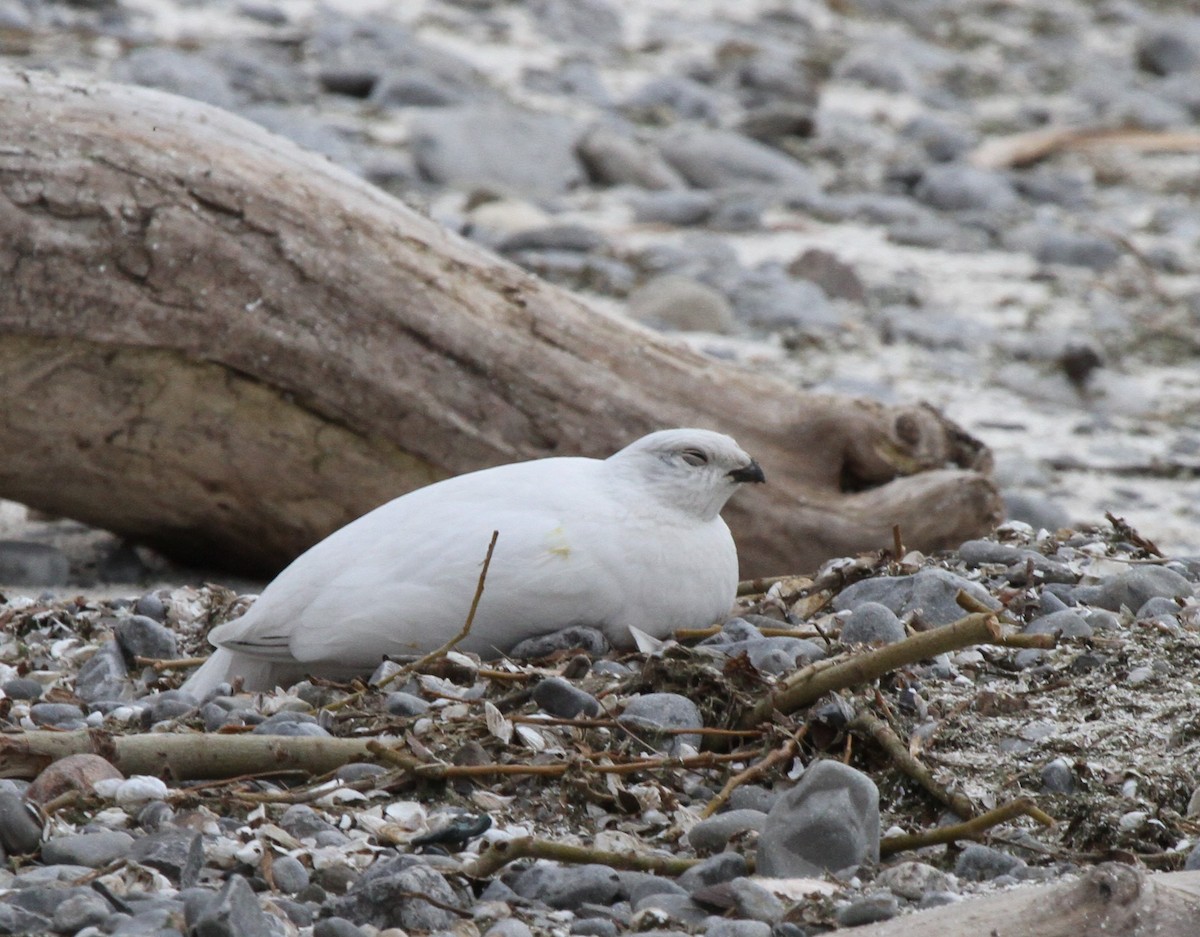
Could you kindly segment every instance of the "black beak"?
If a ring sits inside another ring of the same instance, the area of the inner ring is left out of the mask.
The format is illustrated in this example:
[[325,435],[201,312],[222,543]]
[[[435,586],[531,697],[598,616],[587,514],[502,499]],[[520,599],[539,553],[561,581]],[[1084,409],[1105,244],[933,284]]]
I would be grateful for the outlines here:
[[749,465],[731,471],[727,473],[727,477],[736,482],[742,483],[746,482],[761,483],[765,482],[765,476],[762,469],[757,462],[752,460]]

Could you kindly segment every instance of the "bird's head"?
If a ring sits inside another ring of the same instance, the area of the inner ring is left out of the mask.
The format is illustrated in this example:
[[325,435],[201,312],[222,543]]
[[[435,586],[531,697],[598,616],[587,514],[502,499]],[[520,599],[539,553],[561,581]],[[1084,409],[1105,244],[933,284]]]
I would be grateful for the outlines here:
[[704,520],[715,518],[726,502],[742,483],[766,481],[761,467],[728,436],[701,429],[682,428],[659,431],[640,438],[608,459],[614,470],[643,487],[664,504]]

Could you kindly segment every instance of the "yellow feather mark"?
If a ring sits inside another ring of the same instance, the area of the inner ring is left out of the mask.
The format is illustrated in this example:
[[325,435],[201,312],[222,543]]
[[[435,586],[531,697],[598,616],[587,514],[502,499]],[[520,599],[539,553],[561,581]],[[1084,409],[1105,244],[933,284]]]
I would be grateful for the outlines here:
[[567,559],[571,553],[571,549],[566,540],[566,533],[561,525],[550,531],[547,535],[548,546],[547,547],[547,552],[552,555]]

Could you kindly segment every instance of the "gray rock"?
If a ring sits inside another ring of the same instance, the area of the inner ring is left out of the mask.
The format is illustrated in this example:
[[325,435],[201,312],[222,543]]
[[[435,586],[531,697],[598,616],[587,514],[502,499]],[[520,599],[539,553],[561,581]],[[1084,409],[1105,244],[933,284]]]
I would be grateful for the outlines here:
[[53,911],[51,927],[56,933],[74,934],[86,927],[100,925],[107,920],[112,913],[112,909],[106,900],[97,892],[89,891],[67,897],[59,902]]
[[1115,265],[1121,256],[1121,249],[1110,239],[1095,235],[1053,230],[1042,235],[1034,251],[1034,257],[1041,264],[1060,264],[1087,267],[1096,271],[1103,271]]
[[293,737],[329,737],[330,733],[319,725],[316,718],[306,713],[283,711],[272,715],[254,727],[251,734],[288,736]]
[[43,687],[38,681],[28,678],[22,678],[18,677],[8,681],[0,687],[6,697],[10,699],[33,701],[39,699],[43,693]]
[[69,864],[99,868],[127,855],[134,842],[133,837],[122,831],[102,831],[61,836],[48,840],[42,847],[42,860],[48,864]]
[[959,878],[971,881],[983,881],[1010,874],[1024,867],[1025,863],[1021,860],[997,849],[980,844],[968,844],[959,855],[955,864],[955,873]]
[[1177,23],[1169,26],[1155,28],[1144,31],[1136,40],[1135,57],[1138,68],[1153,75],[1166,76],[1195,69],[1200,63],[1200,47],[1194,26],[1189,30]]
[[711,853],[723,850],[731,837],[749,831],[761,831],[768,815],[758,810],[742,809],[722,812],[702,820],[695,824],[688,832],[687,839],[692,848],[701,853]]
[[0,540],[0,583],[52,587],[65,585],[69,580],[70,566],[66,555],[57,548],[47,544],[13,540]]
[[355,923],[343,917],[334,916],[318,920],[313,928],[312,937],[366,937],[366,932]]
[[1195,871],[1200,870],[1200,842],[1199,840],[1189,853],[1185,861],[1184,867],[1184,871]]
[[752,809],[767,813],[774,805],[780,796],[777,792],[755,784],[744,784],[736,787],[729,799],[728,804],[730,809]]
[[41,842],[42,826],[30,808],[18,794],[8,791],[0,791],[0,845],[5,853],[11,855],[33,853]]
[[1080,613],[1072,609],[1068,609],[1041,616],[1028,623],[1023,630],[1026,634],[1059,634],[1065,638],[1086,638],[1092,636],[1093,630]]
[[1028,524],[1036,530],[1043,530],[1055,531],[1070,527],[1070,516],[1066,510],[1053,500],[1035,492],[1006,489],[1002,493],[1006,517],[1011,520],[1017,520]]
[[230,877],[212,899],[201,908],[194,919],[189,922],[189,933],[197,937],[275,937],[275,931],[270,918],[261,908],[257,898],[244,877],[235,874]]
[[978,135],[970,130],[928,113],[922,113],[912,119],[901,128],[901,136],[919,145],[930,159],[936,162],[950,162],[965,156],[978,143]]
[[135,615],[119,621],[114,628],[115,637],[120,648],[129,659],[140,657],[156,659],[174,659],[178,657],[178,647],[175,633],[150,617],[141,615]]
[[622,103],[621,110],[635,120],[651,123],[666,123],[681,119],[707,121],[718,117],[717,99],[711,89],[693,80],[678,76],[666,76],[652,79],[638,89]]
[[534,0],[530,4],[531,18],[537,29],[556,42],[567,44],[577,44],[589,50],[617,46],[623,38],[622,20],[617,8],[607,0]]
[[695,190],[670,190],[637,194],[629,200],[635,221],[641,224],[664,224],[676,227],[684,227],[705,224],[714,216],[719,204],[719,198],[711,192]]
[[606,295],[625,296],[632,287],[636,278],[632,267],[623,261],[597,254],[586,254],[575,251],[553,250],[523,250],[509,253],[509,259],[546,280],[572,289],[587,290]]
[[1001,605],[981,585],[939,568],[928,568],[908,576],[874,578],[861,581],[846,588],[834,599],[833,608],[838,611],[854,610],[866,602],[876,602],[890,608],[898,617],[916,611],[923,622],[935,626],[950,624],[967,614],[956,604],[955,597],[960,588],[992,609],[998,609]]
[[543,226],[528,228],[513,233],[502,239],[495,249],[501,253],[510,254],[525,250],[544,250],[590,252],[604,249],[607,243],[604,237],[588,227],[577,224],[552,224]]
[[287,832],[298,839],[315,838],[321,834],[342,832],[306,805],[293,805],[286,810],[278,823]]
[[558,677],[550,677],[540,681],[534,689],[532,695],[533,701],[544,711],[553,716],[570,719],[580,716],[587,717],[594,717],[600,714],[602,710],[599,702],[591,695],[577,688],[568,681]]
[[915,198],[934,208],[945,211],[998,211],[1014,205],[1018,198],[1009,180],[1001,174],[958,163],[931,166],[926,169],[914,190]]
[[458,919],[452,912],[412,896],[426,895],[442,904],[461,908],[461,900],[442,875],[413,857],[404,856],[394,859],[378,861],[354,883],[346,897],[332,903],[331,911],[361,924],[369,924],[381,929],[395,927],[411,931],[431,931],[451,928]]
[[1042,770],[1041,774],[1042,790],[1051,793],[1071,793],[1075,788],[1075,777],[1073,768],[1070,762],[1065,758],[1060,757],[1049,762]]
[[201,835],[193,831],[171,827],[167,827],[147,834],[136,840],[129,851],[130,858],[141,864],[157,870],[184,888],[194,885],[204,864],[204,853]]
[[49,726],[61,729],[77,729],[85,727],[84,713],[79,707],[72,704],[60,703],[35,703],[30,708],[30,718],[38,726]]
[[904,626],[890,608],[875,602],[864,602],[854,609],[841,629],[840,640],[843,644],[858,644],[891,643],[904,639],[906,635]]
[[611,904],[621,893],[621,881],[618,873],[609,867],[597,864],[566,866],[540,861],[518,875],[511,883],[513,890],[523,898],[539,900],[555,908],[573,908],[584,902]]
[[661,156],[656,150],[612,128],[598,125],[589,129],[579,141],[576,152],[594,183],[613,186],[626,185],[648,190],[662,190],[683,189],[686,184],[682,178]]
[[1157,596],[1149,599],[1135,612],[1137,620],[1154,619],[1177,619],[1181,609],[1180,605],[1173,599],[1162,596]]
[[602,656],[611,648],[603,632],[594,628],[582,626],[575,626],[545,635],[527,639],[518,643],[509,653],[514,659],[537,659],[551,656],[563,651],[578,650],[592,657]]
[[631,317],[655,328],[726,333],[733,331],[734,323],[731,305],[723,294],[709,286],[694,279],[674,274],[665,274],[654,278],[632,292],[627,299],[627,311]]
[[1172,599],[1180,597],[1189,598],[1195,595],[1194,585],[1186,578],[1173,570],[1160,566],[1137,566],[1104,580],[1097,595],[1092,603],[1102,609],[1118,611],[1123,607],[1133,610],[1142,608],[1151,598],[1160,597]]
[[336,772],[337,779],[346,783],[350,783],[371,778],[376,778],[388,773],[388,769],[382,765],[366,762],[350,762],[338,768]]
[[774,932],[770,924],[761,921],[747,920],[732,920],[723,918],[711,917],[704,922],[703,934],[707,937],[771,937]]
[[113,67],[111,79],[157,89],[201,101],[230,111],[237,106],[238,100],[223,70],[202,53],[185,51],[168,45],[157,45],[136,48],[118,60]]
[[844,927],[853,927],[888,920],[896,916],[900,907],[896,896],[888,892],[877,892],[852,900],[849,904],[838,910],[835,916],[838,924]]
[[687,895],[688,891],[674,881],[670,879],[648,873],[629,871],[619,871],[621,895],[627,895],[630,902],[634,904],[647,895],[664,893],[680,895]]
[[711,886],[746,876],[748,872],[747,862],[739,852],[719,852],[703,860],[686,871],[677,879],[678,885],[689,893]]
[[771,264],[749,271],[734,286],[730,298],[737,319],[755,328],[775,330],[785,327],[795,327],[825,332],[838,331],[844,324],[844,315],[832,305],[819,287],[810,281],[790,278],[782,267]]
[[603,918],[587,918],[580,920],[576,920],[571,923],[569,930],[570,935],[580,935],[580,937],[617,937],[619,930],[618,925],[614,921]]
[[816,193],[818,189],[815,177],[803,164],[779,151],[732,131],[692,127],[672,132],[660,140],[660,151],[666,161],[692,185],[700,189],[742,188],[752,184],[768,185],[802,193]]
[[138,615],[144,616],[159,622],[165,622],[167,611],[163,598],[153,591],[139,597],[134,605],[134,612]]
[[430,707],[430,703],[416,695],[405,692],[393,692],[386,695],[385,709],[389,714],[397,716],[415,717],[424,714]]
[[684,744],[698,750],[701,737],[697,734],[666,734],[660,730],[697,729],[703,727],[703,720],[697,705],[686,697],[671,693],[653,693],[635,697],[628,702],[618,722],[640,741],[675,754]]
[[726,887],[733,901],[733,910],[736,917],[775,924],[783,918],[786,909],[779,899],[761,885],[749,878],[741,877],[729,882]]
[[866,291],[862,281],[852,266],[844,262],[834,254],[820,249],[809,249],[788,265],[787,271],[790,275],[816,284],[827,297],[863,304],[866,299]]
[[1009,565],[1020,560],[1030,552],[1007,544],[985,539],[964,541],[958,548],[959,557],[966,565],[973,568],[983,565]]
[[633,903],[634,910],[638,912],[653,911],[661,912],[674,921],[686,925],[694,926],[699,924],[709,916],[709,912],[695,902],[687,895],[668,893],[650,893]]
[[823,646],[812,640],[781,636],[761,637],[733,642],[718,646],[722,652],[732,657],[746,654],[751,664],[762,673],[782,674],[827,656]]
[[124,656],[116,642],[111,641],[103,644],[80,669],[76,679],[75,692],[80,699],[92,703],[102,700],[132,699],[135,690],[130,682]]
[[475,106],[420,113],[410,127],[410,147],[420,173],[431,182],[463,188],[485,187],[516,194],[539,197],[559,195],[582,185],[586,176],[574,152],[581,131],[569,118],[498,106]]
[[19,935],[41,935],[50,932],[51,920],[47,917],[21,907],[12,900],[0,902],[0,933]]
[[933,891],[949,891],[953,889],[949,877],[942,871],[925,863],[913,861],[907,861],[881,871],[876,880],[876,884],[890,890],[893,894],[911,901],[918,901],[927,893]]
[[759,839],[757,854],[757,873],[769,877],[822,875],[826,870],[835,872],[859,865],[865,861],[879,861],[879,794],[875,785],[866,775],[836,761],[822,760],[808,766],[796,787],[784,794],[769,814]]

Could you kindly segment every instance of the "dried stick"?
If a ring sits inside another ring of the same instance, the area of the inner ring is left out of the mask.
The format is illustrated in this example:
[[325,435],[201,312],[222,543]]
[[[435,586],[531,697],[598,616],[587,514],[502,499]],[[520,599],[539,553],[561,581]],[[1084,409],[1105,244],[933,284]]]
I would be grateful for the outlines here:
[[993,827],[1020,816],[1028,816],[1045,826],[1054,826],[1055,820],[1037,807],[1032,798],[1022,797],[963,822],[915,834],[904,834],[883,838],[880,844],[880,857],[887,857],[898,852],[936,845],[943,845],[962,839],[975,839]]
[[842,656],[817,662],[799,670],[782,681],[770,695],[762,699],[742,716],[741,727],[758,726],[769,720],[774,712],[791,713],[832,691],[869,682],[901,667],[948,652],[984,642],[1002,643],[1003,639],[995,615],[990,612],[971,614],[951,624],[913,635],[901,641],[863,653]]
[[678,876],[701,860],[615,852],[570,845],[528,837],[492,843],[464,872],[473,878],[480,879],[492,876],[507,864],[522,858],[546,859],[573,864],[602,864],[614,869],[638,871],[674,876]]
[[962,794],[952,793],[936,782],[930,770],[913,756],[908,748],[892,728],[885,722],[866,710],[860,710],[848,724],[849,730],[872,738],[879,744],[902,771],[938,800],[950,808],[962,819],[968,820],[975,816],[975,810],[969,799]]
[[202,665],[209,660],[208,656],[170,659],[151,658],[140,656],[135,656],[134,661],[139,666],[148,666],[158,673],[170,670],[181,669],[188,669]]
[[736,788],[759,778],[777,764],[795,756],[798,750],[800,738],[806,729],[802,728],[782,746],[773,750],[761,760],[730,778],[723,787],[705,806],[700,815],[701,820],[710,817],[726,803]]

